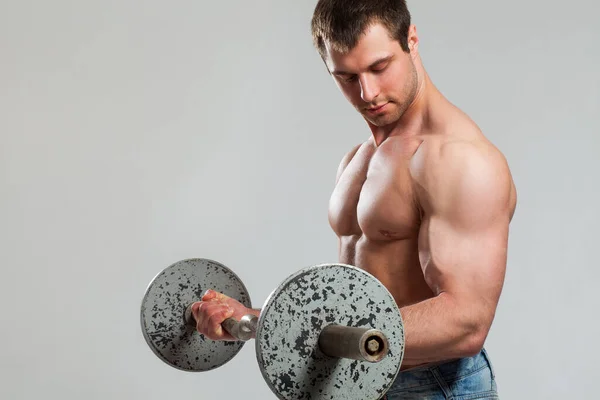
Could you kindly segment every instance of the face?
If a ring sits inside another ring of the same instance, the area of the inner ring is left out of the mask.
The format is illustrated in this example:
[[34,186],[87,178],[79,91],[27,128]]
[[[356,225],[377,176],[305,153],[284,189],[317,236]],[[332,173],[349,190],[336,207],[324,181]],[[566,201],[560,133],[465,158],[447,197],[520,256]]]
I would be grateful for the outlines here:
[[405,53],[398,42],[390,37],[386,28],[380,24],[373,24],[363,35],[355,47],[348,52],[337,52],[327,45],[326,63],[336,83],[346,98],[367,121],[376,126],[384,126],[397,122],[410,105],[416,96],[418,81],[416,69],[411,54]]

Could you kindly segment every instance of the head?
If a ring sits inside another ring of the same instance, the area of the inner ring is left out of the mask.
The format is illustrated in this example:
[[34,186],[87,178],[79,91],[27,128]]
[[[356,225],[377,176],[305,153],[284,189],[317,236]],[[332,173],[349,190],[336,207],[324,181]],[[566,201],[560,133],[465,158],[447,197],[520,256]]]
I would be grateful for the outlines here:
[[314,44],[339,88],[351,104],[374,126],[386,126],[399,120],[415,98],[418,85],[418,76],[415,62],[417,55],[416,48],[418,41],[405,0],[319,0],[315,9],[311,25]]

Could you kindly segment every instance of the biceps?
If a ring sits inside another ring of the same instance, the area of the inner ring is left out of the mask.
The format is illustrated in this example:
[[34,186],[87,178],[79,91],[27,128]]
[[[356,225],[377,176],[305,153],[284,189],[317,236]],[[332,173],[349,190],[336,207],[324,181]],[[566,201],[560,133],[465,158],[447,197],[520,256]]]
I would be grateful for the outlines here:
[[434,217],[425,219],[422,225],[419,238],[420,259],[426,281],[435,293],[448,292],[463,296],[471,296],[496,298],[503,283],[506,263],[508,230],[505,224],[499,223],[490,224],[485,227],[469,228],[459,227],[442,218]]

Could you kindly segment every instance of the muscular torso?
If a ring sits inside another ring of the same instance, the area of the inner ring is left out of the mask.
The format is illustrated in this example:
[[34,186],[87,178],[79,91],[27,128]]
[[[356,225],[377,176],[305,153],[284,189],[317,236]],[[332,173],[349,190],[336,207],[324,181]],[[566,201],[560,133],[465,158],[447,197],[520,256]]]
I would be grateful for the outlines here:
[[422,216],[408,164],[423,140],[394,137],[388,139],[377,148],[371,139],[361,145],[355,153],[349,155],[349,160],[340,173],[330,200],[329,211],[329,219],[331,227],[340,239],[339,262],[357,266],[375,275],[390,291],[400,307],[423,300],[432,296],[432,292],[425,282],[419,261],[418,240]]
[[[336,185],[330,199],[329,210],[329,223],[339,238],[339,262],[356,266],[373,274],[388,288],[400,308],[423,301],[436,295],[426,282],[419,256],[428,257],[427,243],[419,243],[421,228],[426,225],[428,216],[423,210],[421,187],[417,185],[414,177],[428,168],[428,163],[422,159],[435,160],[435,157],[423,157],[422,153],[435,154],[444,143],[457,140],[465,140],[488,148],[493,147],[469,119],[452,118],[456,134],[447,129],[441,128],[439,133],[430,133],[405,137],[392,135],[377,146],[373,137],[350,152],[340,166]],[[513,210],[516,197],[513,184],[512,205]],[[403,365],[404,370],[412,365]]]

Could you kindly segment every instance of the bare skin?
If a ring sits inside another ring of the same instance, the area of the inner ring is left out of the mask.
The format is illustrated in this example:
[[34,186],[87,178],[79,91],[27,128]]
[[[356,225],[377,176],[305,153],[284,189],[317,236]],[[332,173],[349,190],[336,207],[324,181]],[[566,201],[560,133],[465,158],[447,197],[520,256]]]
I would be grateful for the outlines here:
[[[402,369],[470,356],[480,351],[491,327],[504,282],[509,226],[516,207],[516,190],[505,158],[468,116],[448,101],[432,83],[422,64],[418,51],[418,38],[414,25],[409,30],[409,53],[404,52],[398,42],[391,39],[383,26],[374,23],[363,35],[355,48],[343,53],[328,45],[325,62],[341,92],[365,119],[371,131],[369,138],[349,151],[340,163],[329,205],[329,223],[339,239],[339,262],[357,266],[371,273],[383,283],[395,298],[404,322],[406,343]],[[230,299],[210,295],[193,308],[200,332],[216,340],[232,340],[218,325],[229,315],[259,314],[259,310],[249,310]]]

